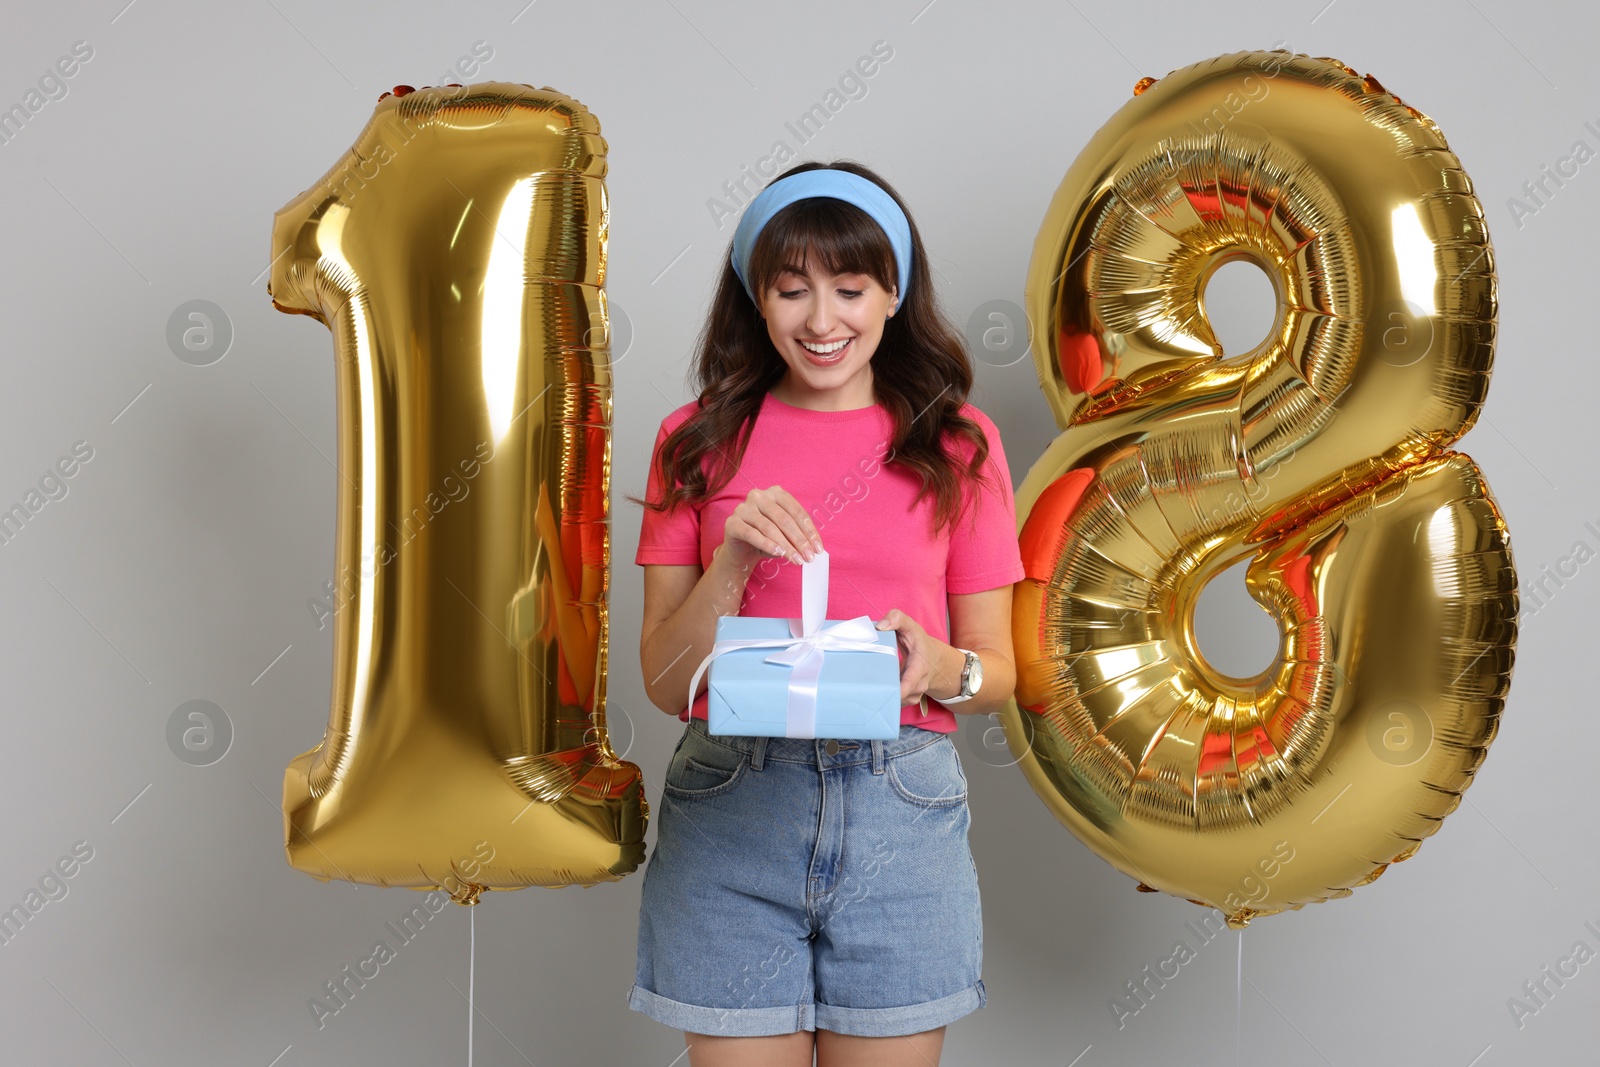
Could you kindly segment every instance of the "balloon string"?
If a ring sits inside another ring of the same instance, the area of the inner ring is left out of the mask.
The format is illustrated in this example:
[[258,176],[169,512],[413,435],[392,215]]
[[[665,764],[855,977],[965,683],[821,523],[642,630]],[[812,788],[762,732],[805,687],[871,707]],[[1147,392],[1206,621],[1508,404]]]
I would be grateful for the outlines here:
[[473,1028],[475,1009],[473,1001],[474,997],[475,963],[475,920],[477,908],[469,908],[470,918],[469,923],[470,937],[469,960],[469,1018],[467,1067],[472,1067],[473,1053]]
[[1240,929],[1238,939],[1236,991],[1236,1067],[1240,1061],[1242,1047],[1240,1038],[1241,1032],[1242,1006],[1242,975],[1243,929]]

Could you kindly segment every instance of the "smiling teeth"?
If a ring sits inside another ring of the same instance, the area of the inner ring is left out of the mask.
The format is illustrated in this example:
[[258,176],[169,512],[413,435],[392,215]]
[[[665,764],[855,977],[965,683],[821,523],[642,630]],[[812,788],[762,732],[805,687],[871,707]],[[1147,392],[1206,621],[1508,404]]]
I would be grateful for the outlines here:
[[831,354],[840,350],[848,343],[849,339],[824,346],[819,346],[804,342],[800,342],[807,350],[819,355],[826,355]]

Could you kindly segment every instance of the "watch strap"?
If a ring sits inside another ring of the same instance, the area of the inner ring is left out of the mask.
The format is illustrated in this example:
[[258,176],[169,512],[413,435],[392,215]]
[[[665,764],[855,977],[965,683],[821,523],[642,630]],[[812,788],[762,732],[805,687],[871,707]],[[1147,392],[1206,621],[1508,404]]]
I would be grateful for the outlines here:
[[962,702],[971,699],[974,694],[968,688],[970,681],[972,664],[976,657],[976,653],[970,650],[960,649],[964,655],[964,663],[960,681],[960,690],[956,696],[949,698],[941,699],[940,703],[945,705]]

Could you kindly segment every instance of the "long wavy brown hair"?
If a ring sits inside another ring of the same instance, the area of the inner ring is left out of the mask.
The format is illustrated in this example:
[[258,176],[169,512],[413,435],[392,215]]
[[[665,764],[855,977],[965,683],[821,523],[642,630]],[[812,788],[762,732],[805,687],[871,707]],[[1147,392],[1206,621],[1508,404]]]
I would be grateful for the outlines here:
[[[909,221],[913,252],[908,292],[901,294],[871,360],[875,399],[892,415],[894,430],[886,460],[917,474],[922,482],[914,502],[934,494],[934,534],[954,522],[962,507],[962,478],[983,479],[989,450],[982,426],[958,412],[972,387],[973,371],[965,345],[938,305],[919,231],[899,195],[871,169],[849,160],[800,163],[777,177],[825,167],[847,171],[874,182],[898,203]],[[654,461],[661,486],[668,487],[661,500],[626,499],[657,511],[700,504],[732,478],[742,459],[756,417],[768,392],[782,379],[788,367],[772,343],[764,320],[731,265],[731,241],[710,310],[696,343],[699,350],[691,372],[698,394],[697,410],[666,438]],[[898,285],[897,265],[887,234],[865,211],[835,198],[813,197],[797,201],[774,214],[753,245],[749,270],[752,290],[764,294],[787,264],[821,263],[830,273],[866,273],[888,291]],[[945,435],[970,440],[975,450],[965,470],[944,446]],[[701,465],[709,456],[710,477]]]

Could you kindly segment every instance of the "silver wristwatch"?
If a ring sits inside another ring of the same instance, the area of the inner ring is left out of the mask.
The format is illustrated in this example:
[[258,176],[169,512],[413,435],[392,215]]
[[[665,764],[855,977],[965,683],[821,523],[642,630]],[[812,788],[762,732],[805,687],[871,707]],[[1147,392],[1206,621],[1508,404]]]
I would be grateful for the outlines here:
[[941,699],[940,703],[946,705],[968,700],[978,692],[982,683],[982,663],[978,654],[972,650],[959,649],[964,653],[965,661],[960,682],[960,691],[957,696]]

